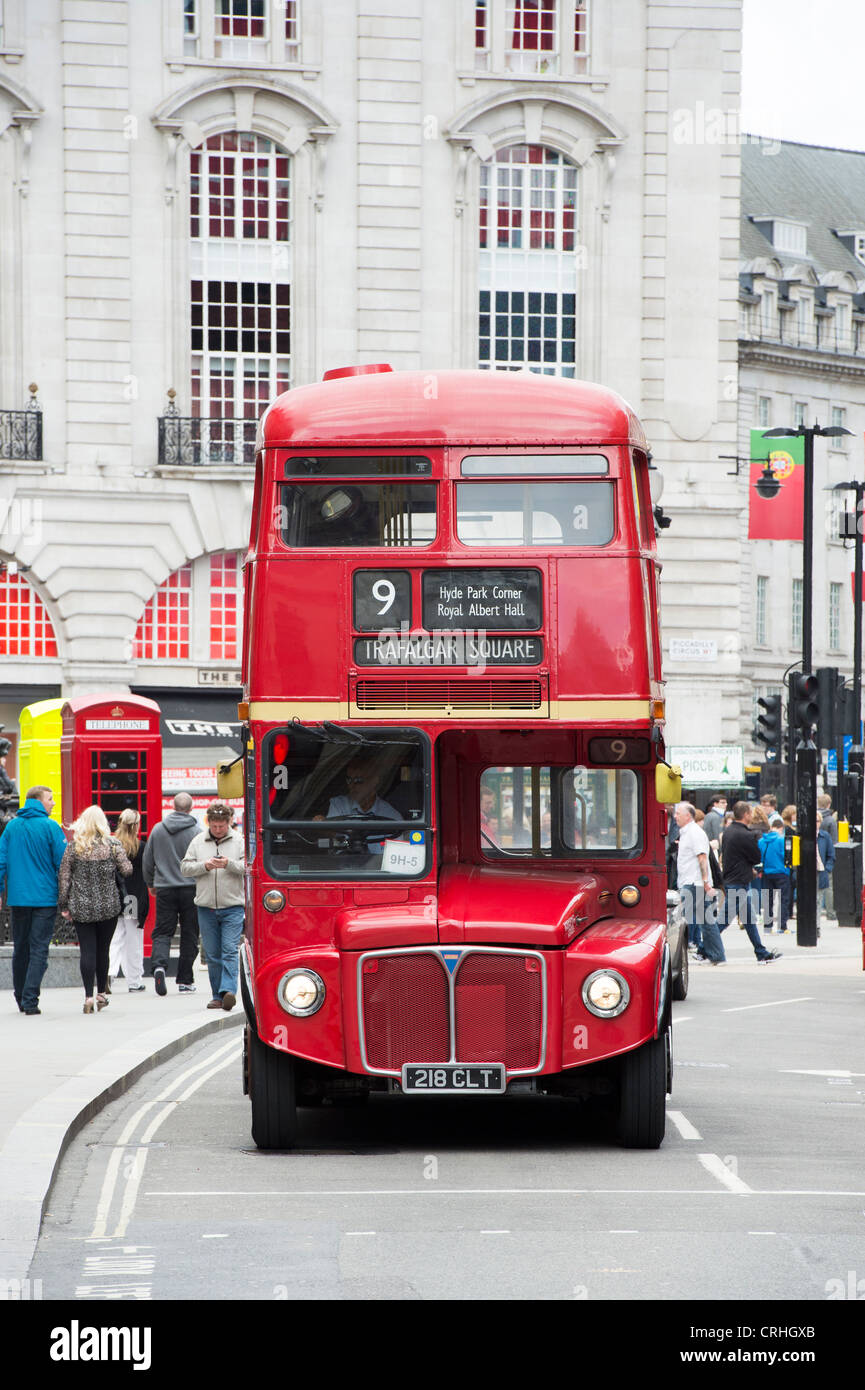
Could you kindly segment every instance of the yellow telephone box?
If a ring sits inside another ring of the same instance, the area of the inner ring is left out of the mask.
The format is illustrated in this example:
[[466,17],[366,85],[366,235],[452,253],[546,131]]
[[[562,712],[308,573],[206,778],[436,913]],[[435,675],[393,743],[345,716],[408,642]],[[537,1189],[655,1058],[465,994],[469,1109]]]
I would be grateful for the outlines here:
[[27,790],[31,787],[40,785],[50,787],[54,794],[53,820],[62,823],[61,746],[63,698],[36,702],[24,708],[19,715],[20,737],[18,756],[20,798],[23,806]]

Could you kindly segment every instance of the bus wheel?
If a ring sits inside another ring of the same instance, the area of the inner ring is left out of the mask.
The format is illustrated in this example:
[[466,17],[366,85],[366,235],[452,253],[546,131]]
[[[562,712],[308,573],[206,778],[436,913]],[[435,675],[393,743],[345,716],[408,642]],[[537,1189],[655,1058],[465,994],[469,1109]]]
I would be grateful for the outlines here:
[[297,1144],[298,1122],[295,1083],[295,1067],[293,1058],[266,1046],[250,1025],[248,1043],[248,1081],[252,1112],[252,1138],[259,1149],[291,1149]]
[[680,1002],[686,999],[689,985],[689,954],[686,940],[682,947],[682,957],[679,975],[674,978],[672,988],[672,997],[675,1001]]
[[665,1132],[667,1083],[671,1072],[670,1031],[668,1027],[658,1038],[627,1054],[621,1060],[618,1125],[617,1132],[619,1142],[626,1148],[658,1148],[663,1140]]

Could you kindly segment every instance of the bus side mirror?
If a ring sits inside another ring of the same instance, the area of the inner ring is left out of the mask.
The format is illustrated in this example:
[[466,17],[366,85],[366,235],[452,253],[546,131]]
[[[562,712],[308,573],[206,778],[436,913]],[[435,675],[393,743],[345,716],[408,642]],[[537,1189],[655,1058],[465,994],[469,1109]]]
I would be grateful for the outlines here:
[[655,789],[657,801],[662,804],[673,804],[681,801],[682,791],[682,773],[681,768],[677,766],[673,767],[659,763],[655,769]]
[[217,768],[217,792],[220,800],[227,801],[243,797],[244,791],[243,764],[242,760],[237,760],[231,763],[220,763]]

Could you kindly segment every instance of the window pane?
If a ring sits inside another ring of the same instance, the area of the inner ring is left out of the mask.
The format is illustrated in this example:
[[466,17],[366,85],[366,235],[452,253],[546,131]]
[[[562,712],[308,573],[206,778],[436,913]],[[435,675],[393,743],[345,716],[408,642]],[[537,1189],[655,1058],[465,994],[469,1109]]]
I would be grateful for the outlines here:
[[[264,751],[264,815],[271,827],[267,840],[271,870],[279,877],[304,874],[331,877],[418,876],[426,871],[430,851],[425,800],[426,743],[416,731],[363,729],[363,744],[337,736],[324,740],[306,731],[294,728],[269,735]],[[420,868],[408,873],[387,861],[385,851],[388,839],[424,847]]]
[[487,858],[532,857],[564,858],[582,854],[612,854],[632,851],[640,845],[640,789],[638,777],[631,769],[562,768],[505,766],[487,768],[481,777],[479,798],[479,834],[482,851]]
[[457,483],[457,534],[460,541],[469,546],[600,546],[610,543],[615,532],[613,486],[611,482],[529,483],[524,484],[474,483]]
[[282,486],[280,523],[283,541],[292,548],[403,547],[427,546],[434,540],[436,527],[436,489],[434,484],[397,484],[347,483],[343,484],[288,484]]
[[592,454],[550,455],[533,455],[475,456],[464,458],[461,463],[462,476],[552,475],[609,474],[609,462],[605,456]]

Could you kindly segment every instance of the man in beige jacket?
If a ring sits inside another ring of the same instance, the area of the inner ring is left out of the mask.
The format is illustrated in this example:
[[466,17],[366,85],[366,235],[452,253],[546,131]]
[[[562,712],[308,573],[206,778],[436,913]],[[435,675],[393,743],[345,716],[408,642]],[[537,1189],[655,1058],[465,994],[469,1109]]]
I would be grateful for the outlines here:
[[206,954],[212,997],[206,1008],[230,1011],[236,1004],[238,962],[238,948],[244,925],[244,888],[245,870],[243,837],[232,826],[232,810],[225,803],[215,802],[206,810],[207,828],[192,839],[181,864],[181,874],[195,880],[195,899],[202,942]]

